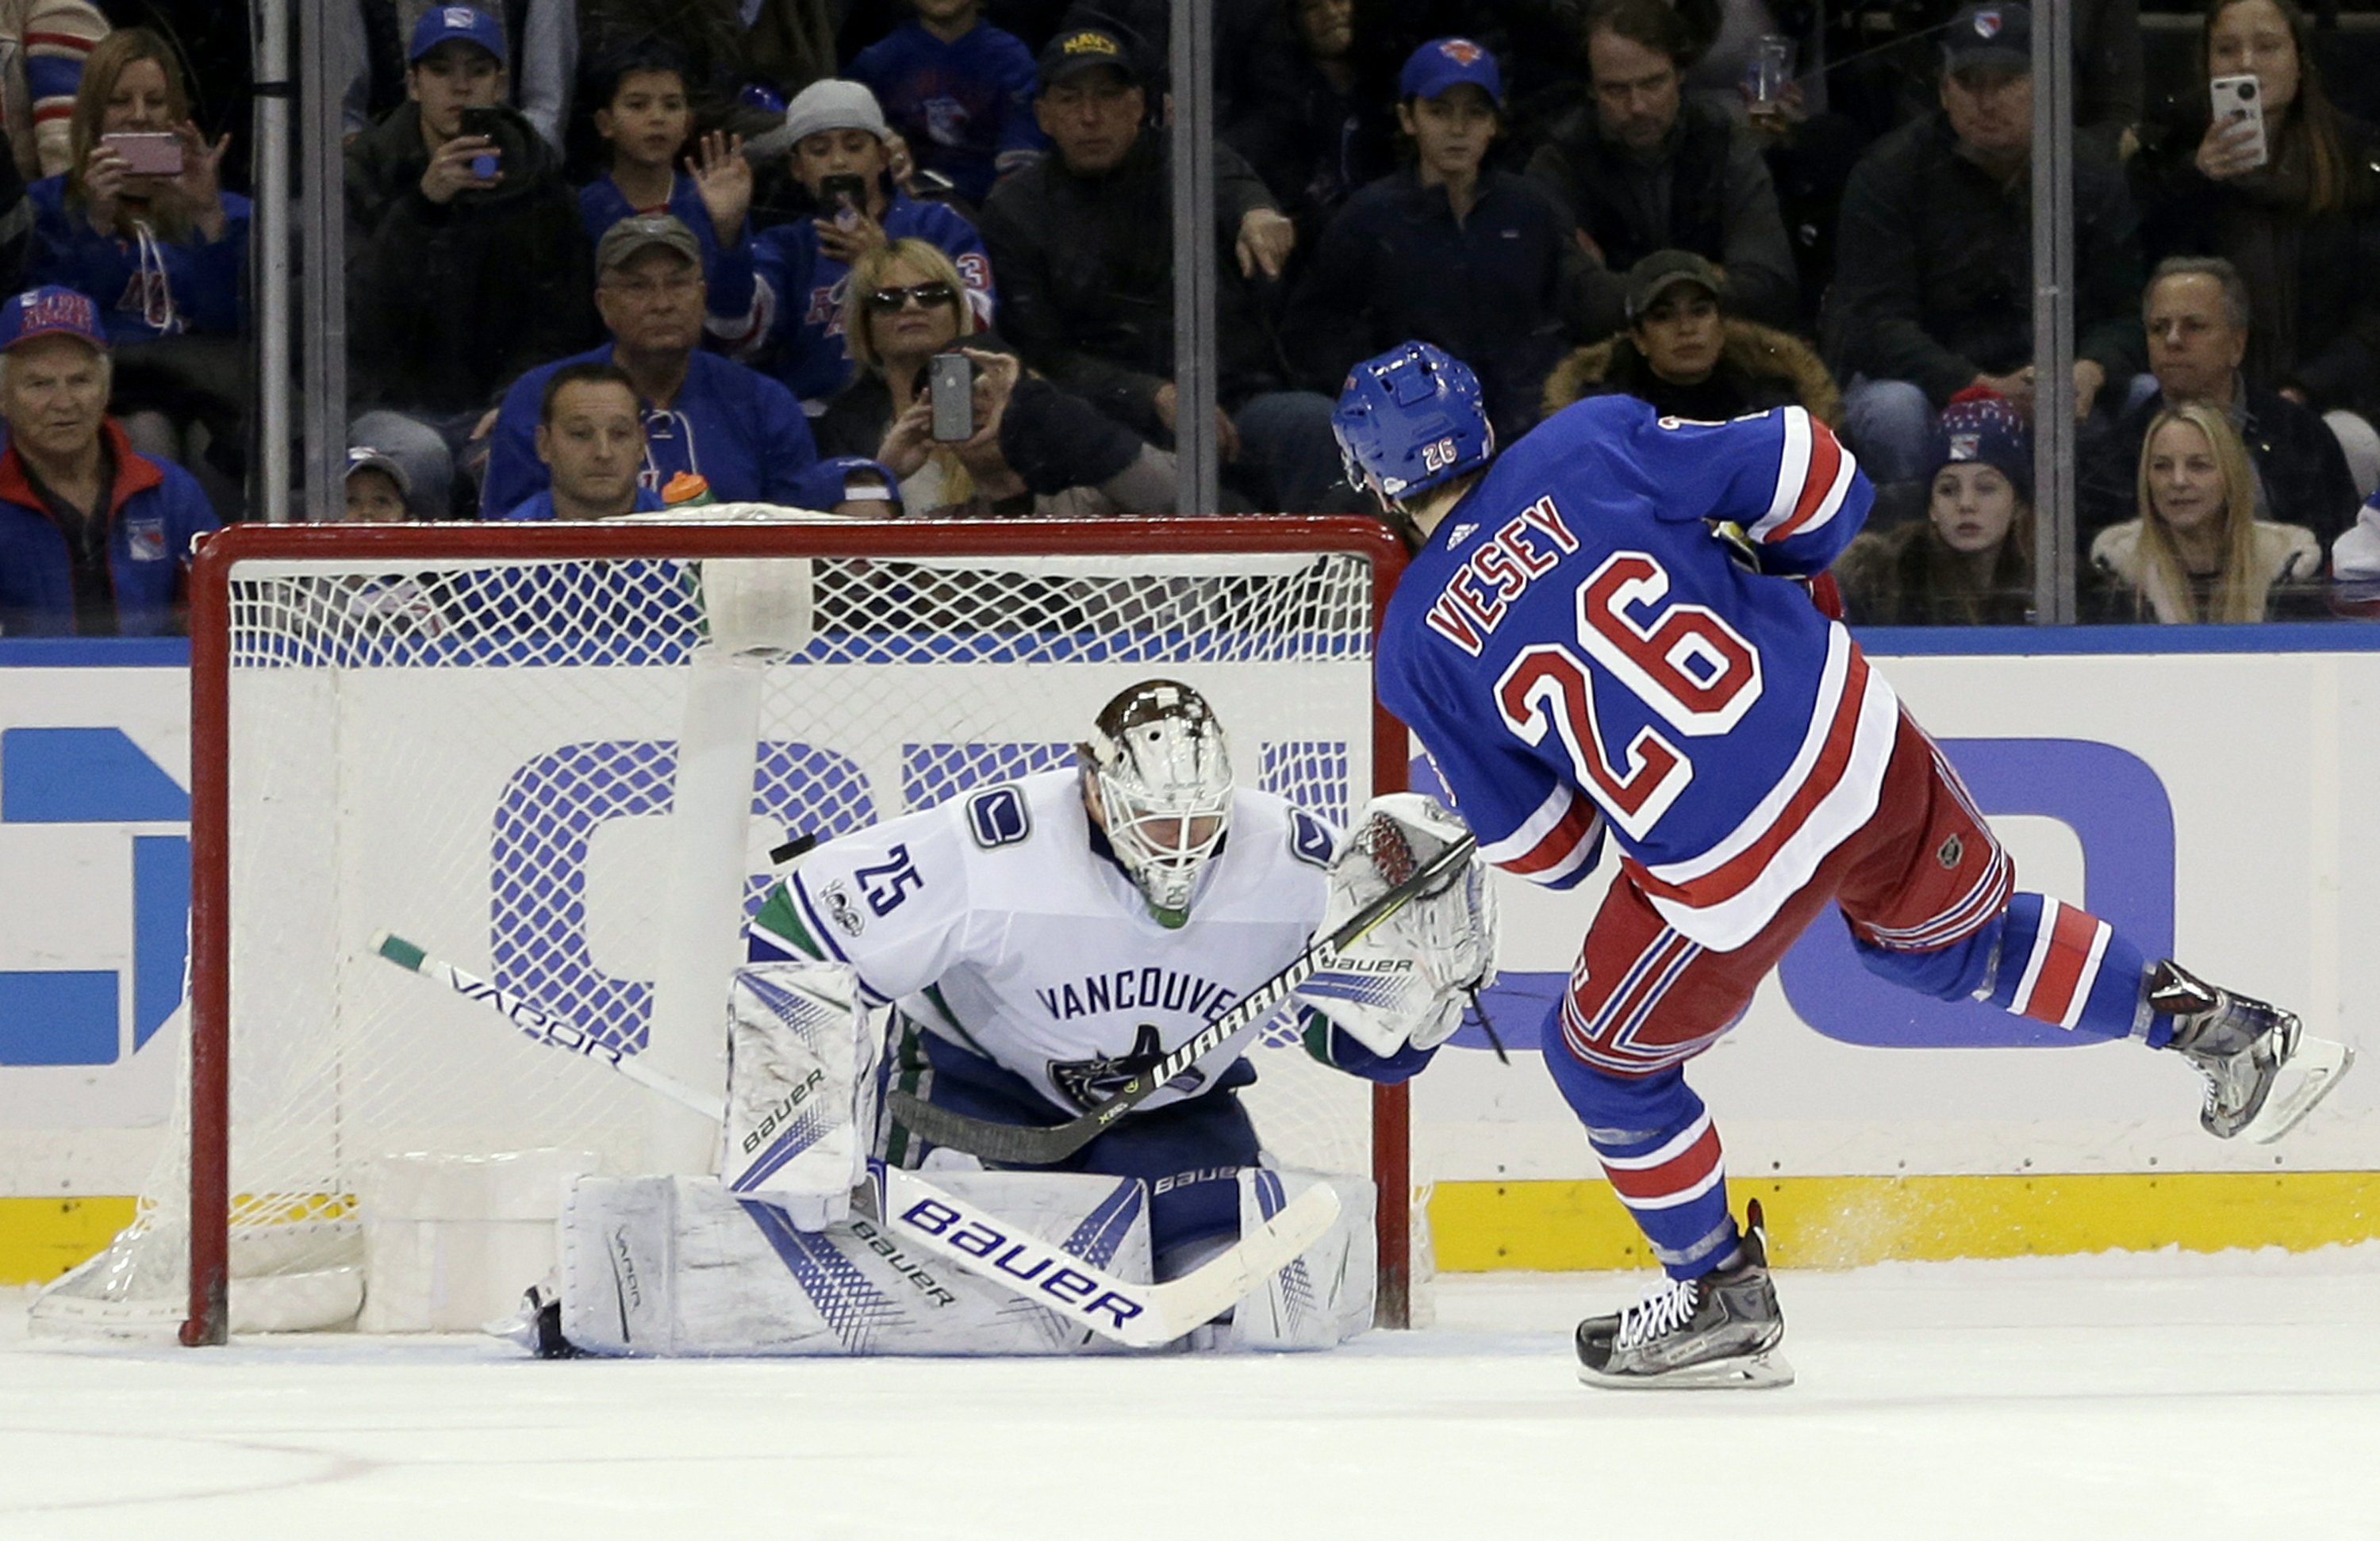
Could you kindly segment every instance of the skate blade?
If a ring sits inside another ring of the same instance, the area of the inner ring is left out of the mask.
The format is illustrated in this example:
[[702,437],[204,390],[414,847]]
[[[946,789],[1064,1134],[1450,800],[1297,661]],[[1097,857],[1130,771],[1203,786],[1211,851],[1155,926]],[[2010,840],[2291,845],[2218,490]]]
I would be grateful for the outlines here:
[[1773,1350],[1755,1354],[1706,1363],[1656,1376],[1614,1376],[1597,1372],[1582,1363],[1578,1366],[1578,1377],[1583,1384],[1600,1388],[1635,1390],[1756,1389],[1791,1386],[1795,1379],[1793,1368]]
[[2262,1110],[2240,1132],[2252,1143],[2268,1144],[2287,1134],[2328,1094],[2352,1065],[2355,1055],[2352,1047],[2335,1041],[2302,1034],[2296,1051],[2282,1067]]

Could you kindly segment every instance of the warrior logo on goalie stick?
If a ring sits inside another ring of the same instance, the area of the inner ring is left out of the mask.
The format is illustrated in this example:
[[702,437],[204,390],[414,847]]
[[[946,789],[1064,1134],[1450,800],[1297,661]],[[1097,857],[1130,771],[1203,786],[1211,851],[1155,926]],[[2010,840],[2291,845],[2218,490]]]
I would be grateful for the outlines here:
[[[1087,1110],[1107,1101],[1126,1084],[1159,1062],[1165,1056],[1159,1029],[1154,1024],[1139,1024],[1133,1050],[1123,1057],[1098,1056],[1072,1062],[1051,1062],[1049,1073],[1053,1083],[1078,1106]],[[1173,1078],[1172,1087],[1187,1095],[1196,1091],[1207,1079],[1202,1072],[1193,1067]]]

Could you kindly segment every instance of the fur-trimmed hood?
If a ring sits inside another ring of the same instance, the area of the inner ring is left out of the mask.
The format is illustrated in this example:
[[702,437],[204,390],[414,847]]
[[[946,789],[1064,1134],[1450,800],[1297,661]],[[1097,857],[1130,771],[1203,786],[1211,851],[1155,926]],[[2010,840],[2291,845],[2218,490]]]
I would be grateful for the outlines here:
[[[1815,348],[1791,334],[1746,321],[1724,320],[1721,367],[1730,366],[1757,379],[1787,382],[1800,404],[1829,427],[1840,424],[1841,394]],[[1635,357],[1633,341],[1622,331],[1603,341],[1572,350],[1548,374],[1543,394],[1543,408],[1548,415],[1596,391],[1609,380],[1621,348]]]

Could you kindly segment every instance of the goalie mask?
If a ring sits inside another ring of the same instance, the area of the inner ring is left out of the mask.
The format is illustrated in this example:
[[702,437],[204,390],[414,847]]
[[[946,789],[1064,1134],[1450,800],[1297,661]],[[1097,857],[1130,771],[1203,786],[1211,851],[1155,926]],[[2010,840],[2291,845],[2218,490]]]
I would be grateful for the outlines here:
[[1200,877],[1228,831],[1234,789],[1226,740],[1213,711],[1198,691],[1174,681],[1152,680],[1136,685],[1111,700],[1098,716],[1090,740],[1077,746],[1111,849],[1161,925],[1176,928],[1185,922]]

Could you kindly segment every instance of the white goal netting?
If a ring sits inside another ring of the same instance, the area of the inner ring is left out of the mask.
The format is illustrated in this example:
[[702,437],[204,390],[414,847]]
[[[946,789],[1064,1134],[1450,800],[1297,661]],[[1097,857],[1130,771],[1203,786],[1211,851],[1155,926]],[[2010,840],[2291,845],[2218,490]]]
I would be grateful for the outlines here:
[[[128,1232],[36,1304],[42,1326],[140,1330],[185,1321],[194,1229],[204,1260],[214,1224],[190,1203],[190,1176],[226,1138],[231,1329],[346,1327],[363,1297],[358,1187],[370,1162],[408,1153],[586,1152],[606,1171],[692,1170],[684,1137],[650,1094],[594,1063],[533,1044],[492,1010],[372,957],[372,939],[386,929],[659,1063],[670,1046],[672,967],[709,979],[772,880],[771,853],[796,835],[823,840],[1000,780],[1066,763],[1099,706],[1129,683],[1161,673],[1196,685],[1224,718],[1239,777],[1340,821],[1375,788],[1374,564],[1360,542],[1175,552],[1158,526],[1121,553],[1065,549],[1087,527],[864,527],[746,522],[743,526],[237,531],[203,563],[198,628],[221,614],[220,637],[193,633],[200,700],[218,655],[226,705],[221,724],[194,722],[194,753],[227,777],[221,916],[229,1005],[220,1030],[200,1009],[192,1037],[226,1033],[228,1135],[182,1098],[176,1135]],[[1346,1172],[1376,1170],[1371,1088],[1312,1062],[1285,1028],[1269,1034],[1247,1099],[1267,1147],[1285,1163]],[[677,805],[699,768],[731,792],[706,819]],[[205,1004],[209,841],[200,834],[199,1002]],[[715,1035],[718,1002],[697,985],[700,1033]],[[1212,549],[1224,526],[1178,526]],[[969,540],[999,554],[943,554]]]

